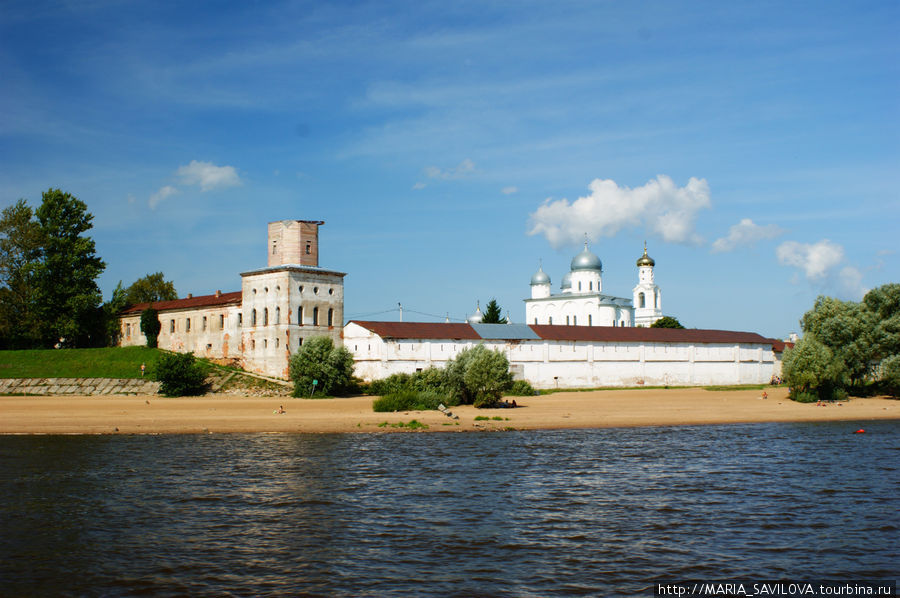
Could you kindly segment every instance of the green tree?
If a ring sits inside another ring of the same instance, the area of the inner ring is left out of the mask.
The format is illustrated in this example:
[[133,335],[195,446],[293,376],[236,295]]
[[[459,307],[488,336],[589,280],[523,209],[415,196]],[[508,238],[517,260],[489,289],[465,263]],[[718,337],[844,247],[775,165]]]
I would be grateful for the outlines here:
[[871,347],[871,359],[875,361],[884,359],[890,356],[900,355],[900,284],[890,283],[869,291],[863,299],[863,304],[870,315],[870,333],[867,337]]
[[42,194],[42,204],[35,212],[40,228],[40,238],[43,254],[34,271],[34,295],[39,337],[42,345],[49,347],[59,342],[66,346],[88,346],[104,340],[100,307],[101,295],[96,280],[106,266],[95,253],[94,241],[84,234],[91,229],[93,216],[87,212],[87,205],[68,193],[52,189]]
[[680,329],[684,329],[684,327],[675,317],[669,316],[664,316],[651,324],[650,328],[659,328]]
[[839,300],[831,297],[819,296],[816,300],[812,309],[806,312],[800,321],[805,336],[812,335],[819,342],[828,347],[835,357],[845,364],[851,383],[859,385],[864,381],[871,371],[872,347],[871,342],[874,320],[873,315],[864,304]]
[[197,361],[192,353],[163,353],[155,365],[155,379],[160,382],[160,392],[166,396],[172,397],[179,396],[194,396],[203,394],[209,390],[209,385],[206,380],[207,376],[207,369],[204,365]]
[[162,272],[157,272],[138,279],[127,288],[125,297],[128,305],[136,305],[142,303],[150,303],[159,301],[174,300],[178,298],[173,282],[166,281]]
[[37,340],[36,321],[34,311],[33,273],[41,254],[40,229],[31,209],[23,199],[17,203],[4,209],[0,215],[0,348],[26,348],[34,346]]
[[842,361],[833,353],[829,347],[822,343],[812,335],[802,337],[793,348],[786,349],[783,361],[783,372],[785,380],[791,388],[791,396],[796,400],[804,401],[821,399],[826,400],[840,398],[843,387],[849,380],[848,370]]
[[141,313],[140,328],[146,339],[146,346],[150,348],[156,348],[158,345],[158,338],[161,328],[161,323],[159,319],[158,311],[152,308],[146,308]]
[[447,364],[447,385],[451,393],[462,403],[470,403],[479,408],[494,406],[500,399],[504,391],[510,388],[512,383],[508,360],[502,352],[487,349],[484,345],[480,344],[463,351]]
[[122,285],[121,281],[119,281],[109,301],[103,304],[102,309],[106,334],[106,341],[109,346],[115,346],[119,343],[121,332],[119,316],[121,312],[127,305],[125,298],[125,290]]
[[[351,385],[353,370],[353,356],[345,347],[335,347],[330,337],[321,336],[307,339],[297,352],[292,355],[289,362],[289,375],[294,384],[293,397],[309,396],[313,390],[325,395],[339,394],[346,391]],[[317,385],[312,384],[314,380],[319,381]]]
[[496,299],[492,298],[487,305],[482,318],[481,323],[491,324],[502,323],[501,313],[501,309]]
[[896,397],[900,396],[900,354],[896,354],[888,357],[883,360],[880,367],[881,373],[881,380],[884,386],[885,391]]

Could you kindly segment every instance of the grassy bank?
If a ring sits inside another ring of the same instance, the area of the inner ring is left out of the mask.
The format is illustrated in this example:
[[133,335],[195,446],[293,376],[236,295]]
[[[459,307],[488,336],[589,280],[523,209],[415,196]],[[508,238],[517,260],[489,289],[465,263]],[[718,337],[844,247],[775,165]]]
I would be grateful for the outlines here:
[[0,378],[141,378],[140,365],[145,363],[149,374],[160,353],[157,349],[151,349],[144,347],[113,347],[109,348],[42,350],[0,351]]

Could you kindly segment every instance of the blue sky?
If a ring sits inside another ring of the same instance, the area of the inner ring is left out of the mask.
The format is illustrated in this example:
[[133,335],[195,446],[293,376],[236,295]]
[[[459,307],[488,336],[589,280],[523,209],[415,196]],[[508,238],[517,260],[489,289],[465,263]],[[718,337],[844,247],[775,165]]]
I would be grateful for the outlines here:
[[630,298],[644,239],[655,262],[665,312],[690,327],[748,330],[778,337],[799,329],[798,320],[820,293],[858,301],[866,289],[900,280],[896,237],[900,228],[900,37],[900,3],[891,2],[257,2],[6,2],[0,12],[0,208],[25,197],[35,207],[46,188],[61,188],[84,200],[95,217],[93,235],[107,268],[100,281],[106,299],[116,285],[161,269],[182,295],[239,290],[239,273],[265,265],[265,223],[282,219],[321,219],[321,266],[344,271],[347,318],[396,319],[399,301],[407,320],[436,315],[460,319],[494,296],[515,321],[522,321],[529,280],[541,259],[555,289],[587,234],[604,265],[604,292]]

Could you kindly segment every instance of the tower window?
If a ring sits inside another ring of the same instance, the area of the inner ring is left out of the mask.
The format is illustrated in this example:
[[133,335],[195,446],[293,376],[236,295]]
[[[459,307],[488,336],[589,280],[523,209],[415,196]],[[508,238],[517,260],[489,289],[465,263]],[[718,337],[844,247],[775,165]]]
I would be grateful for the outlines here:
[[314,307],[313,312],[313,324],[314,326],[318,326],[318,307]]
[[305,251],[307,255],[310,255],[311,253],[311,243],[309,242],[307,242]]
[[298,313],[297,324],[301,326],[303,325],[303,306],[298,306]]
[[334,326],[333,325],[333,314],[334,310],[330,307],[327,314],[327,325],[330,327]]
[[640,292],[638,296],[638,307],[640,308],[644,308],[645,306],[645,296],[643,292]]
[[277,241],[275,240],[273,240],[272,245],[272,253],[273,255],[277,254]]
[[251,326],[256,326],[257,320],[257,312],[255,308],[254,308],[251,313]]
[[263,324],[264,326],[268,326],[269,322],[269,315],[268,308],[264,308],[263,313]]
[[276,325],[280,324],[280,307],[276,307],[275,314],[275,323]]

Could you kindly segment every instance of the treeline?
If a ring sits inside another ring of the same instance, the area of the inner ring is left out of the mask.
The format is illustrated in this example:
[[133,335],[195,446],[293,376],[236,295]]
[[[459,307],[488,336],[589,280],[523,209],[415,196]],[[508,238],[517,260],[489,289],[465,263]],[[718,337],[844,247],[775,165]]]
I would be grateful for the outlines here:
[[119,331],[117,316],[128,304],[177,298],[174,285],[164,280],[162,272],[148,275],[126,288],[119,283],[110,300],[104,303],[96,281],[105,268],[105,262],[97,255],[94,240],[86,234],[92,229],[93,216],[87,210],[86,204],[70,194],[56,188],[42,194],[41,204],[35,210],[23,199],[0,212],[0,349],[20,349],[66,347],[95,347],[117,344]]
[[791,398],[803,402],[842,399],[850,393],[860,395],[882,392],[897,396],[900,392],[900,284],[890,283],[869,291],[859,303],[821,296],[801,320],[803,338],[791,349],[786,350],[783,365],[784,379],[791,388]]

